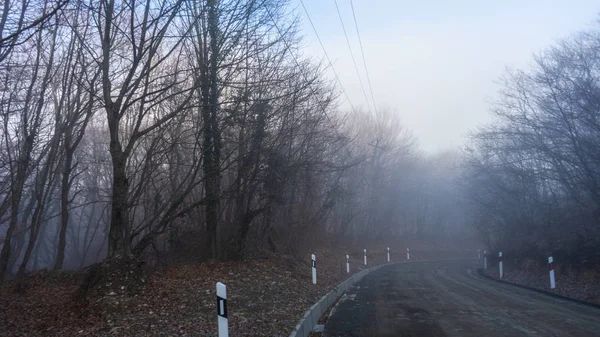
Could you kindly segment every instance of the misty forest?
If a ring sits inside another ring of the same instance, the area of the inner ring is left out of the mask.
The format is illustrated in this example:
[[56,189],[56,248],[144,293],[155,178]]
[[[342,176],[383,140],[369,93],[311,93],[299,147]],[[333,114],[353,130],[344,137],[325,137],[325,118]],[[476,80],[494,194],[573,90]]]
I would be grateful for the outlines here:
[[[338,283],[343,254],[350,251],[359,262],[363,246],[382,251],[386,245],[399,252],[411,246],[416,259],[431,246],[477,256],[477,250],[510,255],[516,269],[525,261],[543,269],[549,254],[562,264],[565,274],[578,275],[600,267],[600,25],[567,37],[532,56],[530,68],[507,70],[499,80],[500,90],[490,104],[491,122],[470,131],[466,143],[455,149],[433,153],[420,149],[419,140],[394,109],[384,106],[345,106],[345,89],[329,74],[331,62],[305,53],[299,15],[286,0],[165,0],[159,1],[5,0],[0,9],[0,280],[7,293],[28,297],[37,282],[63,282],[82,298],[77,307],[99,305],[92,300],[114,290],[97,290],[135,270],[137,292],[166,278],[197,273],[214,293],[213,276],[251,269],[249,273],[264,269],[284,265],[295,273],[294,259],[305,269],[311,252],[328,251],[321,263],[335,270],[331,285]],[[60,323],[87,327],[108,316],[94,307],[83,323]],[[19,325],[1,314],[0,334]],[[114,330],[109,325],[97,335],[145,335]],[[213,320],[214,295],[210,294],[206,322]],[[292,276],[287,284],[307,283]]]

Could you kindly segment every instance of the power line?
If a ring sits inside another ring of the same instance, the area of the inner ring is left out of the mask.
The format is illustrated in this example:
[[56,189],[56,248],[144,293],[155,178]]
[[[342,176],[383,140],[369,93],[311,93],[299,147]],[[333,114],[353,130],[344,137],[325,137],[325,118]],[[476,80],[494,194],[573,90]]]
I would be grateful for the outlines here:
[[363,93],[365,99],[368,107],[369,104],[369,100],[366,93],[358,68],[351,46],[343,21],[339,8],[337,1],[338,0],[334,0],[339,19],[341,24],[350,53],[353,64]]
[[300,0],[300,2],[306,15],[313,30],[323,51],[325,56],[328,61],[331,68],[337,81],[340,86],[342,91],[353,111],[356,115],[356,111],[347,94],[342,84],[330,58],[328,54],[312,20],[304,4],[303,0]]
[[353,4],[353,0],[350,0],[354,21],[358,38],[364,66],[366,72],[368,84],[372,100],[373,105],[374,105],[376,115],[378,113],[377,108],[376,102],[375,101],[372,87],[369,74],[365,57],[362,43],[356,17],[354,8]]
[[[291,47],[286,40],[285,37],[274,18],[273,14],[266,8],[267,13],[285,45],[287,50],[289,50],[292,57],[296,65],[300,70],[308,84],[310,86],[311,82],[307,78],[305,73],[303,72],[299,62],[291,49]],[[358,115],[346,92],[334,69],[333,64],[329,58],[319,37],[307,11],[302,0],[300,0],[307,16],[320,43],[332,69],[341,89],[347,100],[354,114],[354,115]],[[331,120],[325,109],[323,109],[323,113],[328,121],[331,122]],[[345,148],[349,158],[351,157],[351,153],[349,149]],[[313,87],[313,94],[316,90]],[[351,142],[355,141],[352,138],[350,141]]]
[[[296,65],[300,71],[309,88],[311,89],[313,94],[316,92],[316,89],[311,85],[312,83],[308,78],[302,68],[291,47],[286,40],[284,34],[279,27],[273,15],[269,9],[265,8],[273,24],[280,36],[286,48],[289,52]],[[342,90],[348,101],[354,113],[356,113],[354,107],[350,101],[347,94],[343,87],[339,81],[336,73],[336,77],[340,85]],[[324,108],[323,112],[327,120],[332,122]],[[331,66],[333,70],[333,65],[331,65]],[[335,69],[334,72],[335,75]]]

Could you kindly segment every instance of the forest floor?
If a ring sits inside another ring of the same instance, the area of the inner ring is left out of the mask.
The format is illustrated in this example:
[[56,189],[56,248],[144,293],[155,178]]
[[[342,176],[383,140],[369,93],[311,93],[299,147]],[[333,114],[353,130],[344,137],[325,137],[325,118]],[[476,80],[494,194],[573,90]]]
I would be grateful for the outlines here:
[[[505,265],[504,270],[503,280],[509,282],[533,288],[552,292],[563,296],[593,303],[600,304],[600,272],[591,270],[585,271],[578,274],[561,270],[561,268],[555,268],[555,278],[556,288],[552,290],[550,287],[548,270],[543,268],[530,268],[526,269],[520,268],[515,268],[509,265]],[[488,267],[485,273],[490,276],[497,279],[499,278],[498,265]]]
[[[76,293],[83,277],[83,272],[38,272],[22,280],[5,282],[0,289],[0,336],[216,336],[216,301],[215,284],[220,281],[227,285],[230,336],[288,336],[305,311],[322,296],[349,276],[345,270],[345,254],[349,253],[352,274],[363,269],[362,249],[338,249],[321,250],[317,255],[318,285],[311,285],[310,254],[301,259],[283,255],[274,255],[266,259],[253,259],[235,262],[207,262],[157,268],[148,275],[145,286],[135,295],[114,294],[93,298],[85,305],[77,300]],[[411,259],[422,259],[471,256],[474,252],[463,248],[449,252],[437,244],[411,249]],[[369,247],[368,262],[370,267],[386,262],[384,250],[373,246]],[[392,261],[405,260],[405,253],[399,254],[392,251]]]

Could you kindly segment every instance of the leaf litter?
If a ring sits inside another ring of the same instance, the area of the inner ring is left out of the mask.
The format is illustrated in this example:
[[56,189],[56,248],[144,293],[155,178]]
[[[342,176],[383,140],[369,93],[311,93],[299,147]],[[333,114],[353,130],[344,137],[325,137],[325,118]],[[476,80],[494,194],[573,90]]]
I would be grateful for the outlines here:
[[[124,291],[116,291],[90,298],[85,305],[77,299],[77,290],[84,277],[84,272],[38,272],[22,280],[5,282],[0,288],[0,336],[216,336],[216,282],[224,282],[227,286],[230,336],[288,336],[306,310],[331,289],[348,277],[345,268],[345,254],[350,253],[354,257],[350,259],[352,274],[363,269],[362,250],[349,251],[342,249],[320,251],[317,255],[318,285],[311,284],[310,253],[302,259],[277,254],[265,259],[255,259],[232,262],[207,262],[158,268],[149,275],[146,284],[135,294]],[[369,267],[383,263],[385,258],[383,250],[369,251]]]

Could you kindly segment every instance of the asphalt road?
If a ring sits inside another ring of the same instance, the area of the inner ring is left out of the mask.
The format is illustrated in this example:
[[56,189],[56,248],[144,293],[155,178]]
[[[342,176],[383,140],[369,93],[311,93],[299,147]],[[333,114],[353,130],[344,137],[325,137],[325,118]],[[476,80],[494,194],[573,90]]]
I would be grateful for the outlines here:
[[480,337],[513,336],[600,336],[600,309],[584,306],[482,278],[476,274],[476,260],[460,260],[456,261],[438,261],[406,263],[387,266],[367,275],[344,295],[332,312],[325,326],[324,337],[374,336],[387,337],[475,336]]

